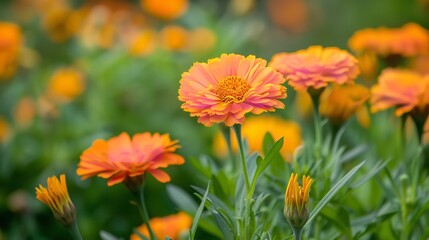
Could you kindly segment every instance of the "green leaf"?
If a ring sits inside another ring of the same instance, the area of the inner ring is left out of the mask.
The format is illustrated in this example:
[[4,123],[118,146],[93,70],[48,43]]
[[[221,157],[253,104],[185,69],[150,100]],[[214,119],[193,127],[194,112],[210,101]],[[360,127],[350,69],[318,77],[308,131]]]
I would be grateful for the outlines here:
[[200,204],[194,217],[193,223],[190,232],[190,236],[188,237],[192,240],[195,238],[195,235],[199,220],[204,208],[205,203],[207,199],[208,193],[209,195],[210,184],[210,180],[209,180],[206,191],[205,192]]
[[211,211],[217,225],[221,231],[225,240],[230,240],[234,239],[233,234],[231,228],[220,213],[214,209],[213,210],[213,207]]
[[[120,240],[120,238],[118,238],[112,234],[104,230],[102,230],[98,233],[100,234],[100,238],[103,240]],[[146,240],[148,239],[143,236],[143,239],[140,235],[142,234],[141,233],[137,234],[141,239]],[[134,232],[138,232],[135,228]]]
[[369,172],[363,177],[353,184],[352,184],[351,188],[354,189],[358,188],[360,186],[365,183],[369,180],[371,179],[377,174],[387,165],[389,161],[382,161],[384,162],[380,162],[375,166],[371,168],[373,169]]
[[330,221],[343,235],[347,237],[347,239],[352,239],[352,233],[350,223],[350,218],[347,211],[342,207],[336,207],[326,206],[320,213]]
[[335,195],[357,172],[360,168],[364,165],[365,161],[363,161],[352,169],[329,190],[327,194],[323,197],[311,212],[308,220],[304,227],[308,225],[317,215],[321,210]]
[[191,215],[193,215],[196,213],[198,206],[194,199],[187,193],[185,191],[175,185],[169,184],[166,186],[167,193],[170,198],[175,204],[178,208]]

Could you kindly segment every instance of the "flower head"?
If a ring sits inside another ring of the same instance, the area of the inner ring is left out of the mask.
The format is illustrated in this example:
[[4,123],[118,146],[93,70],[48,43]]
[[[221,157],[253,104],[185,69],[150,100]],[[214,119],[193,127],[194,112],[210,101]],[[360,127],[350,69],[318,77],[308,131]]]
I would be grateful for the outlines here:
[[20,28],[16,24],[5,22],[0,22],[0,80],[4,80],[10,78],[15,74],[18,61],[19,52],[21,48],[22,41],[22,37]]
[[124,183],[131,181],[135,181],[137,177],[142,177],[147,173],[151,174],[159,181],[164,183],[170,181],[170,176],[159,168],[167,168],[170,165],[180,165],[184,163],[184,157],[174,153],[179,146],[177,140],[172,141],[167,133],[162,135],[158,133],[152,134],[146,132],[137,134],[131,138],[127,133],[123,133],[106,141],[101,139],[95,140],[90,148],[85,150],[81,156],[77,171],[78,175],[85,179],[96,175],[103,178],[109,179],[107,185],[110,186],[125,181]]
[[[272,116],[258,116],[250,117],[242,126],[242,135],[247,141],[249,149],[261,153],[262,151],[263,140],[266,133],[270,133],[276,142],[278,140],[284,136],[285,138],[285,142],[280,152],[284,159],[291,163],[294,152],[302,143],[302,139],[301,128],[299,124],[295,122],[287,120],[277,116]],[[214,151],[221,156],[225,156],[227,153],[227,145],[221,133],[219,133],[215,136],[214,145]],[[238,151],[238,145],[236,141],[232,141],[232,145],[233,151]]]
[[41,185],[38,187],[36,187],[36,198],[48,206],[52,211],[55,217],[59,222],[65,226],[70,226],[76,219],[76,215],[75,208],[69,196],[66,183],[66,178],[64,174],[60,174],[60,180],[55,176],[47,178],[47,189]]
[[75,69],[71,68],[60,68],[54,73],[50,79],[48,90],[49,94],[57,101],[68,101],[72,100],[81,94],[84,90],[84,80],[83,76],[80,72]]
[[266,67],[266,61],[251,55],[246,57],[235,54],[222,54],[220,58],[215,58],[210,60],[206,63],[196,63],[191,67],[189,71],[182,74],[181,85],[179,91],[179,100],[184,102],[181,107],[185,111],[190,112],[191,116],[197,116],[199,122],[206,126],[210,126],[216,123],[224,122],[226,126],[232,126],[235,124],[242,124],[245,119],[245,114],[250,112],[255,114],[259,114],[268,111],[275,111],[276,108],[284,108],[284,104],[278,100],[286,98],[286,88],[281,85],[285,81],[281,74],[269,67]]
[[377,28],[369,28],[358,31],[349,39],[349,47],[356,52],[363,52],[368,51],[376,53],[377,55],[385,57],[389,55],[398,55],[406,57],[409,57],[427,54],[429,53],[429,32],[417,24],[413,23],[409,23],[400,28],[387,28],[383,27]]
[[341,124],[345,122],[349,117],[357,112],[360,108],[365,107],[364,104],[369,98],[369,90],[365,87],[361,85],[355,84],[357,85],[336,85],[332,88],[326,88],[321,96],[319,109],[321,115],[329,118],[332,123],[337,124]]
[[292,173],[287,186],[285,194],[285,202],[284,215],[289,221],[292,226],[296,228],[302,228],[305,224],[308,219],[309,213],[309,193],[313,180],[308,176],[303,175],[302,180],[302,185],[301,187],[297,181],[298,179],[298,174]]
[[187,47],[188,35],[188,31],[182,27],[177,25],[172,25],[164,27],[161,31],[161,37],[164,48],[174,51],[179,51],[183,50]]
[[396,107],[395,113],[398,117],[405,113],[413,111],[413,112],[427,117],[429,110],[429,75],[422,75],[414,71],[397,69],[386,69],[379,75],[378,84],[372,87],[371,92],[371,112],[378,112],[392,107]]
[[279,53],[273,56],[270,66],[271,66],[281,72],[286,78],[289,84],[296,90],[306,90],[310,87],[316,89],[322,88],[328,85],[328,83],[334,83],[341,84],[353,82],[359,73],[358,60],[346,51],[334,47],[310,46],[309,48],[292,53]]
[[[179,213],[171,215],[165,217],[153,218],[150,221],[150,225],[153,231],[158,239],[165,239],[166,236],[170,237],[173,240],[178,240],[182,234],[186,233],[190,228],[192,224],[192,218],[187,214],[183,212],[179,212]],[[143,224],[137,228],[140,233],[149,238],[149,232],[146,225]],[[132,234],[129,240],[138,240],[140,239],[136,234]]]
[[188,7],[188,0],[165,0],[161,1],[157,0],[140,0],[142,6],[145,11],[150,14],[161,19],[166,20],[170,20],[175,19],[179,17],[183,14],[184,14]]

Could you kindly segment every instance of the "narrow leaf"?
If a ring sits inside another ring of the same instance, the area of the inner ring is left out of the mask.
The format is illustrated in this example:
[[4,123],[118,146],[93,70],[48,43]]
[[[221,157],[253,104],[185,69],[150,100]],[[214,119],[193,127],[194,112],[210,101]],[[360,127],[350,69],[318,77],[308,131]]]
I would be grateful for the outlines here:
[[317,215],[321,210],[335,195],[357,172],[364,164],[366,162],[364,161],[360,163],[360,164],[356,166],[351,170],[341,179],[329,190],[327,194],[323,197],[312,211],[311,210],[310,216],[307,222],[304,226],[304,227],[308,225]]
[[198,224],[199,220],[204,208],[205,202],[206,202],[210,187],[210,179],[207,186],[207,188],[203,197],[196,213],[194,217],[193,223],[190,232],[190,239],[192,240],[194,239]]

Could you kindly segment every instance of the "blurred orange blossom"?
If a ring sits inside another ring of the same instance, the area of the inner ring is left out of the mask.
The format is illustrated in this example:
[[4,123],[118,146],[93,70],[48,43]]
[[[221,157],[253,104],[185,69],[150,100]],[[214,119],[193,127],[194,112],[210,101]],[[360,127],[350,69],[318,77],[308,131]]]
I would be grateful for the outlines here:
[[64,102],[72,100],[81,95],[85,88],[83,75],[79,71],[72,67],[65,67],[57,69],[51,77],[48,84],[48,95],[53,99],[58,102]]
[[189,112],[192,117],[198,117],[198,122],[206,126],[210,126],[216,123],[223,123],[227,126],[232,126],[235,124],[243,124],[246,113],[260,114],[267,111],[275,111],[276,108],[284,108],[284,104],[279,100],[287,97],[286,88],[281,85],[285,80],[280,73],[269,67],[266,67],[266,61],[252,55],[245,57],[241,55],[233,54],[222,54],[220,58],[209,59],[207,63],[195,63],[188,72],[183,73],[180,82],[179,95],[178,97],[180,101],[184,102],[181,107],[184,111]]
[[181,16],[187,10],[188,6],[188,0],[161,0],[163,1],[157,0],[140,0],[140,2],[144,10],[151,15],[164,20],[172,20],[177,18]]
[[365,102],[370,98],[369,90],[365,87],[361,85],[355,84],[353,85],[335,85],[331,88],[326,88],[322,94],[320,98],[320,104],[319,108],[321,116],[325,116],[334,124],[340,125],[347,121],[348,119],[360,109],[365,107]]
[[[152,218],[150,221],[150,225],[153,231],[158,239],[165,239],[166,236],[170,237],[173,240],[178,240],[181,235],[187,232],[190,228],[192,224],[192,218],[187,214],[183,212],[179,212],[179,213],[163,217]],[[139,232],[148,238],[150,237],[149,232],[146,225],[143,224],[137,228]],[[135,233],[130,236],[130,240],[140,240],[140,237]]]
[[392,107],[396,107],[395,115],[400,116],[411,111],[418,114],[427,115],[429,112],[429,75],[422,75],[416,72],[410,70],[389,68],[384,70],[380,75],[378,80],[378,84],[372,87],[371,92],[371,111],[376,112],[384,110]]
[[[267,115],[269,116],[260,115],[262,116],[255,116],[251,117],[245,121],[242,127],[242,136],[246,139],[250,151],[255,151],[262,155],[262,150],[263,140],[266,133],[270,133],[275,141],[279,140],[282,136],[286,139],[280,152],[282,156],[286,161],[291,162],[293,158],[294,151],[302,144],[302,138],[301,127],[295,122],[284,119],[278,116]],[[224,138],[220,132],[215,135],[213,148],[215,153],[221,157],[225,157],[227,154],[227,146]],[[236,141],[231,141],[233,151],[238,152],[238,145]]]
[[0,80],[5,80],[11,78],[15,74],[18,62],[18,59],[22,43],[22,35],[21,30],[17,24],[6,22],[0,22]]
[[147,172],[159,181],[163,183],[170,181],[170,176],[159,168],[165,168],[171,165],[180,165],[184,163],[184,158],[174,152],[180,147],[177,140],[172,141],[168,134],[151,133],[146,132],[135,134],[132,138],[126,133],[121,133],[119,136],[113,137],[108,140],[98,139],[93,142],[92,146],[85,150],[82,154],[78,165],[77,174],[84,179],[97,175],[97,176],[108,179],[107,185],[111,186],[133,178],[143,178]]
[[319,89],[325,87],[330,83],[344,84],[345,83],[352,83],[359,73],[358,62],[356,58],[346,51],[335,47],[309,46],[311,47],[292,53],[279,53],[274,55],[270,63],[270,66],[276,69],[284,75],[289,84],[296,90],[307,90],[308,88]]

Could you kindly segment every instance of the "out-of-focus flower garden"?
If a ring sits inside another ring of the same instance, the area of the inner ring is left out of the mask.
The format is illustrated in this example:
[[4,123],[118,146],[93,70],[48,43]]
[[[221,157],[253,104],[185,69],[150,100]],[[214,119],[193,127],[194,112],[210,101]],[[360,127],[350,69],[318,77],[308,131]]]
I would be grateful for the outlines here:
[[429,0],[329,1],[295,0],[92,0],[2,0],[0,7],[0,239],[203,239],[429,239],[429,132]]

